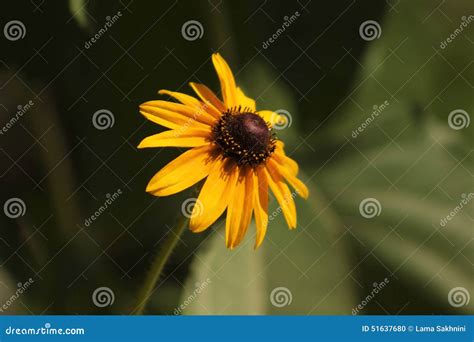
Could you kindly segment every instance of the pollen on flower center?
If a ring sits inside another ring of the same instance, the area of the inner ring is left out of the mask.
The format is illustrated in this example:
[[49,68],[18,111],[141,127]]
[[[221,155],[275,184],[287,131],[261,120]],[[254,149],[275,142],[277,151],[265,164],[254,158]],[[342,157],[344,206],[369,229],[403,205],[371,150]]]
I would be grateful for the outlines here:
[[242,110],[240,106],[224,112],[219,120],[213,128],[213,133],[214,141],[221,150],[224,156],[232,159],[240,165],[245,165],[256,166],[262,163],[272,154],[275,149],[275,140],[270,127],[262,117],[246,108]]

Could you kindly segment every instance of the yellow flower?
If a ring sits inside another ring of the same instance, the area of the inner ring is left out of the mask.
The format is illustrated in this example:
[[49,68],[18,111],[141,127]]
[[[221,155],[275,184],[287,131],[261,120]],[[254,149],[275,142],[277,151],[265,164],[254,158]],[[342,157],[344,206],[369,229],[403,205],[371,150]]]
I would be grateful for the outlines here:
[[[294,198],[297,193],[304,198],[308,198],[308,188],[296,177],[299,165],[285,154],[283,142],[276,139],[271,127],[285,118],[269,110],[256,111],[255,100],[248,98],[236,84],[231,70],[225,60],[218,54],[213,54],[212,60],[220,82],[223,100],[219,99],[209,88],[202,84],[189,83],[200,99],[181,93],[163,90],[158,93],[171,96],[181,103],[158,100],[145,102],[140,107],[140,113],[153,122],[171,129],[164,132],[147,137],[139,144],[138,148],[163,147],[187,147],[191,148],[161,169],[149,182],[146,191],[156,196],[167,196],[180,192],[206,178],[192,212],[189,225],[192,232],[202,232],[217,220],[226,210],[226,246],[232,249],[240,243],[246,232],[253,214],[256,222],[256,248],[263,242],[268,223],[268,200],[270,188],[278,202],[285,219],[290,229],[296,228],[297,219]],[[290,190],[286,181],[295,189],[296,193]]]

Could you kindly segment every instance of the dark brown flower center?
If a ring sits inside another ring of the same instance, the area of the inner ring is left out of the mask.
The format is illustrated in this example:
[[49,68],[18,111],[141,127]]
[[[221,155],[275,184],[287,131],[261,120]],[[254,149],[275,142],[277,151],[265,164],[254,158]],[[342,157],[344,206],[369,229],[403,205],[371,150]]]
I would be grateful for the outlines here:
[[246,165],[255,166],[265,161],[273,152],[275,148],[275,140],[270,127],[264,119],[257,114],[252,112],[247,108],[242,111],[240,106],[239,108],[231,109],[223,113],[219,120],[213,128],[213,137],[216,144],[221,150],[224,156],[232,159],[240,165]]

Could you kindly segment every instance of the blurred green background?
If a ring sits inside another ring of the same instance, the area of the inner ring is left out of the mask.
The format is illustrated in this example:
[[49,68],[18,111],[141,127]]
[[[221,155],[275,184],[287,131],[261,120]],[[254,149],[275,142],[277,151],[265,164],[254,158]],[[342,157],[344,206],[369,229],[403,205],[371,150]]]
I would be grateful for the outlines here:
[[[218,50],[229,62],[241,87],[257,100],[258,109],[286,110],[292,117],[292,125],[276,133],[286,144],[287,153],[301,164],[301,177],[311,189],[309,201],[297,200],[298,228],[289,232],[280,214],[270,221],[267,238],[260,249],[253,251],[254,226],[241,246],[233,251],[225,250],[222,220],[203,234],[185,233],[158,284],[147,314],[185,314],[351,314],[361,304],[360,314],[472,314],[474,298],[473,201],[468,201],[445,226],[440,222],[473,192],[473,125],[468,123],[474,112],[474,17],[474,5],[471,0],[299,1],[89,1],[51,2],[31,0],[2,4],[1,26],[18,19],[24,26],[24,37],[12,40],[0,35],[0,126],[6,127],[21,105],[35,103],[0,138],[0,205],[15,197],[25,202],[25,214],[14,219],[0,214],[0,304],[9,303],[1,314],[132,314],[137,294],[156,249],[172,229],[190,192],[156,199],[143,191],[151,176],[180,153],[179,149],[135,149],[141,139],[163,129],[139,116],[138,104],[158,97],[159,88],[192,93],[186,83],[197,80],[218,91],[218,82],[209,57]],[[114,125],[104,130],[95,129],[91,117],[101,108],[112,112]],[[182,35],[182,26],[191,19],[201,23],[203,36],[189,41]],[[376,217],[364,218],[359,208],[363,199],[374,198],[380,205]],[[118,189],[123,193],[89,226],[84,222]],[[297,11],[300,15],[267,49],[262,45]],[[121,15],[94,44],[84,46],[119,10]],[[360,26],[370,19],[378,24],[376,35],[366,37]],[[105,304],[96,305],[95,290],[108,287]],[[13,294],[30,278],[35,282],[12,301]],[[367,301],[367,296],[383,281],[388,285]],[[463,121],[456,126],[448,117],[453,110]],[[358,134],[352,133],[372,115],[372,121]],[[275,301],[275,292],[283,288],[283,303]],[[387,103],[382,111],[373,117],[374,106]],[[196,289],[205,283],[205,288],[196,296]],[[278,206],[272,199],[270,213]],[[442,45],[453,34],[455,39]]]

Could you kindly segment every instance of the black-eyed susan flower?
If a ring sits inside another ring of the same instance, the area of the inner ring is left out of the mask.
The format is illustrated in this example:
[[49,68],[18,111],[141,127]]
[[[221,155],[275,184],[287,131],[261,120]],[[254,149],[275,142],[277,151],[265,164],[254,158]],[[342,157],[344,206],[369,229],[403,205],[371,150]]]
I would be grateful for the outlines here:
[[[190,219],[189,226],[193,232],[202,232],[210,226],[226,211],[226,244],[228,248],[233,248],[239,244],[245,235],[253,214],[256,224],[256,248],[263,242],[268,223],[268,201],[270,188],[279,204],[289,229],[296,229],[297,221],[294,199],[296,193],[306,199],[308,195],[308,188],[297,178],[298,164],[285,154],[283,143],[277,139],[272,129],[274,125],[285,118],[272,111],[264,110],[257,111],[255,101],[245,95],[241,88],[237,86],[231,70],[225,60],[218,54],[213,54],[212,60],[220,81],[222,101],[204,84],[190,83],[198,98],[181,93],[163,90],[158,93],[175,98],[180,103],[157,100],[145,102],[140,107],[140,112],[149,120],[170,129],[166,131],[146,138],[139,144],[138,148],[165,147],[187,147],[191,148],[162,168],[149,182],[146,191],[156,196],[168,196],[184,190],[205,179]],[[287,183],[296,191],[292,192]]]

